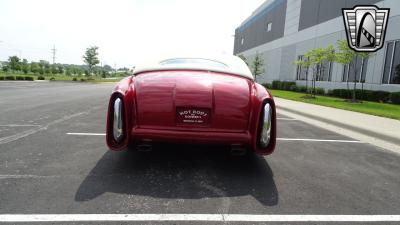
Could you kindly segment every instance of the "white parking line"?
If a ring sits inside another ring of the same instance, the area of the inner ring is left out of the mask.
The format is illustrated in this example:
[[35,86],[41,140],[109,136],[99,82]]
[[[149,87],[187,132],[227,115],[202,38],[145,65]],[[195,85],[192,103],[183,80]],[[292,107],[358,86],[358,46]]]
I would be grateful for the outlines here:
[[112,221],[194,221],[213,221],[222,222],[226,221],[235,222],[400,222],[400,215],[257,215],[235,214],[0,214],[0,222],[89,222]]
[[88,111],[81,112],[69,115],[64,116],[58,119],[52,121],[42,126],[40,126],[34,127],[28,130],[23,131],[16,134],[0,138],[0,144],[5,144],[10,142],[15,141],[28,136],[44,130],[48,129],[48,127],[54,125],[64,122],[68,120],[79,116],[88,114],[93,110],[98,108],[100,107],[96,107],[94,108],[93,108]]
[[34,127],[32,126],[37,127],[41,125],[29,124],[1,124],[0,127]]
[[363,143],[362,141],[354,140],[341,140],[323,139],[310,139],[292,138],[277,138],[277,140],[284,141],[301,141],[318,142],[328,142],[345,143]]
[[103,133],[67,133],[65,134],[70,135],[85,136],[104,136],[107,134]]
[[0,180],[3,179],[32,179],[49,178],[58,178],[62,176],[56,175],[50,175],[44,176],[28,174],[0,174]]
[[[327,142],[346,143],[365,143],[357,140],[345,140],[327,139],[312,139],[294,138],[277,138],[277,140],[282,141],[300,141],[319,142]],[[107,134],[103,133],[74,133],[70,132],[72,133],[66,133],[67,135],[86,136],[104,136]]]
[[277,120],[281,120],[290,121],[296,121],[299,119],[289,118],[279,118],[278,116]]

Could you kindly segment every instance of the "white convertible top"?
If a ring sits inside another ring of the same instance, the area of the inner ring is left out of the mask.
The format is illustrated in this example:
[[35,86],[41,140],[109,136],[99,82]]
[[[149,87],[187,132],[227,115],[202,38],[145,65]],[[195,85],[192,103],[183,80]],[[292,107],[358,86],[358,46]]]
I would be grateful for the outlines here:
[[200,70],[218,72],[228,73],[237,75],[245,77],[253,80],[254,78],[245,62],[237,56],[231,55],[218,55],[220,56],[206,57],[199,56],[173,57],[166,57],[156,60],[155,59],[144,61],[143,63],[139,63],[134,69],[133,74],[138,74],[144,72],[152,71],[169,70]]

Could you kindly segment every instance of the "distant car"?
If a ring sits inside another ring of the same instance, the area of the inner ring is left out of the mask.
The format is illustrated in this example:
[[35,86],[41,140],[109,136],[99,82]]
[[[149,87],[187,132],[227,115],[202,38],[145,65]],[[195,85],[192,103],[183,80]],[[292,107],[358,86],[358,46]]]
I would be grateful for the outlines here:
[[244,153],[249,150],[259,154],[266,155],[272,153],[275,147],[276,139],[276,113],[274,101],[270,93],[261,85],[255,82],[253,76],[244,61],[235,56],[223,56],[214,58],[193,57],[189,58],[168,58],[136,66],[133,75],[120,81],[111,95],[108,108],[106,140],[110,150],[122,150],[133,145],[137,149],[147,150],[151,149],[153,144],[166,142],[179,143],[190,143],[224,145],[230,147],[232,152],[237,154]]

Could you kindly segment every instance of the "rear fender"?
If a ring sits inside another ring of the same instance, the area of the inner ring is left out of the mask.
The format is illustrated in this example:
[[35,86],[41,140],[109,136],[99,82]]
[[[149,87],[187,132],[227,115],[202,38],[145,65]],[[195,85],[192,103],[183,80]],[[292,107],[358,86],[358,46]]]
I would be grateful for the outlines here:
[[[133,84],[134,80],[131,76],[120,81],[112,93],[109,100],[107,115],[106,136],[106,141],[108,146],[111,150],[118,151],[126,149],[131,139],[130,135],[130,131],[134,125],[136,116],[135,107],[134,85]],[[122,111],[123,126],[122,127],[123,135],[123,139],[118,143],[115,141],[113,136],[114,102],[117,98],[120,98],[123,104],[122,105],[123,110]]]
[[[252,103],[253,107],[250,131],[251,131],[252,135],[252,146],[254,151],[258,154],[265,155],[269,155],[274,151],[276,144],[276,136],[277,132],[276,119],[276,108],[275,103],[271,94],[262,86],[256,83],[254,83],[252,90],[253,94],[252,95]],[[272,117],[271,119],[272,123],[270,141],[267,147],[263,148],[259,144],[260,135],[262,130],[263,116],[263,108],[267,102],[270,104],[272,111]]]

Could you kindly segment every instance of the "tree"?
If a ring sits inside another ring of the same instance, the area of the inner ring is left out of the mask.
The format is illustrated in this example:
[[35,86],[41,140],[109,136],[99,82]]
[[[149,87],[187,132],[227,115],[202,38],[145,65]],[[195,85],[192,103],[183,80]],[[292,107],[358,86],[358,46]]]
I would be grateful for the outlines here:
[[45,60],[40,60],[39,63],[39,67],[43,69],[50,68],[49,62]]
[[[356,52],[348,47],[348,44],[346,40],[340,40],[337,42],[338,50],[335,55],[335,60],[336,62],[348,67],[348,70],[350,70],[350,68],[355,67],[354,64],[354,59],[357,57]],[[354,99],[354,102],[356,97],[355,94],[355,87],[352,94],[353,101]],[[349,81],[348,77],[346,81],[347,85],[347,89],[349,90]],[[354,72],[356,72],[356,68],[354,68]],[[353,82],[356,82],[356,79],[354,79],[355,81]]]
[[80,67],[75,67],[73,70],[75,75],[80,76],[81,76],[82,72],[83,74],[83,69],[79,68]]
[[29,72],[29,65],[27,59],[23,59],[23,61],[21,63],[21,69],[25,75],[26,74]]
[[19,71],[20,69],[20,59],[16,56],[13,56],[9,57],[9,66],[12,71]]
[[39,71],[40,67],[38,63],[34,62],[31,62],[30,67],[30,71],[33,73],[39,73]]
[[312,67],[313,72],[312,75],[312,92],[311,94],[315,97],[316,80],[320,75],[321,71],[322,63],[325,58],[325,53],[324,49],[320,48],[316,48],[316,49],[309,50],[305,55],[305,57],[309,58],[310,64]]
[[102,70],[101,78],[102,76],[102,78],[106,78],[108,72],[104,70]]
[[3,65],[2,68],[3,73],[4,72],[8,72],[9,70],[9,65]]
[[57,68],[58,71],[56,71],[60,74],[64,74],[64,67],[62,65],[58,65]]
[[[361,82],[362,86],[362,91],[363,93],[363,88],[364,80],[362,79],[362,75],[361,71],[358,71],[357,64],[358,59],[361,59],[361,68],[364,68],[365,60],[366,62],[369,58],[373,56],[375,54],[368,52],[357,52],[352,49],[349,48],[346,40],[339,40],[338,43],[338,47],[339,51],[335,54],[335,61],[344,65],[345,67],[347,64],[349,71],[351,67],[352,68],[353,68],[354,79],[353,83],[352,98],[351,96],[352,102],[357,102],[356,91],[357,86],[357,82]],[[349,80],[347,77],[347,87],[349,91]],[[358,80],[357,76],[360,72],[360,76]]]
[[66,70],[66,74],[67,76],[71,76],[73,71],[74,70],[70,67],[67,67]]
[[58,70],[56,66],[54,65],[52,65],[51,68],[51,73],[53,74],[57,74],[58,72]]
[[328,47],[324,49],[324,60],[326,60],[326,62],[334,62],[336,58],[335,49],[333,45],[329,45]]
[[85,53],[83,56],[84,62],[88,65],[89,71],[88,70],[89,75],[91,75],[93,71],[93,67],[97,65],[100,62],[98,58],[98,48],[97,46],[93,46],[88,48],[87,48]]
[[40,60],[39,63],[39,68],[40,66],[39,72],[41,75],[46,74],[50,74],[51,72],[51,67],[49,62],[45,60]]
[[294,61],[294,64],[298,66],[302,69],[305,69],[306,77],[306,91],[307,95],[309,93],[308,86],[308,75],[310,64],[311,64],[307,57],[303,57],[299,60]]
[[243,60],[246,64],[248,66],[249,66],[247,60],[247,59],[243,54],[239,54],[238,57]]
[[256,83],[257,81],[257,77],[262,74],[264,73],[264,68],[263,66],[264,62],[263,62],[261,54],[260,54],[257,52],[254,59],[251,68],[252,66],[252,72],[255,78]]
[[109,65],[104,65],[103,67],[103,71],[110,72],[114,71],[113,70],[113,68]]

